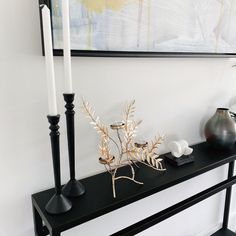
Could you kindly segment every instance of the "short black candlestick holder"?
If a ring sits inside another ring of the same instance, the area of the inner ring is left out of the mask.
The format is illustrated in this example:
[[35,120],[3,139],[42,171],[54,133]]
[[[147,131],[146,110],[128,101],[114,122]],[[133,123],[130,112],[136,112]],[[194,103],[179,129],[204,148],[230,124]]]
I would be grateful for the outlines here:
[[49,129],[51,130],[50,134],[51,142],[52,155],[53,165],[54,174],[55,186],[55,193],[51,199],[50,199],[45,208],[48,213],[53,214],[57,214],[64,213],[68,211],[72,208],[72,203],[64,196],[63,195],[61,191],[61,186],[60,165],[60,153],[59,138],[60,132],[59,134],[59,129],[58,122],[59,124],[60,115],[55,115],[57,116],[47,116],[50,125]]
[[74,108],[74,104],[73,104],[75,93],[70,93],[72,94],[63,94],[66,104],[65,106],[66,110],[65,115],[66,113],[67,132],[68,146],[69,161],[70,175],[70,179],[68,183],[63,187],[63,193],[65,196],[72,197],[76,197],[80,196],[85,193],[85,189],[81,182],[75,179],[75,140],[74,115],[75,113]]

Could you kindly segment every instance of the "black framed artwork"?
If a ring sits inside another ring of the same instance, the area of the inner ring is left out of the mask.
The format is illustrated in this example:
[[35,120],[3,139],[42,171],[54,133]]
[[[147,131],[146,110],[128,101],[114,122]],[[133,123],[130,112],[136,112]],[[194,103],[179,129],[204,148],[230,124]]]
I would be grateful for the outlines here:
[[[144,0],[69,0],[70,8],[70,24],[72,56],[86,56],[153,57],[236,57],[236,0]],[[40,4],[47,4],[51,10],[54,55],[62,55],[63,42],[62,39],[61,0],[40,0]]]

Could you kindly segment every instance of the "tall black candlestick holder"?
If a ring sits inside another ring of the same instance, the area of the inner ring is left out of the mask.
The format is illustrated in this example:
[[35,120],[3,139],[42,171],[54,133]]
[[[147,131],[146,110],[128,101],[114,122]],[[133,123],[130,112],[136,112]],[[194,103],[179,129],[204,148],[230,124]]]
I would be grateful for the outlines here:
[[74,108],[74,104],[73,104],[75,93],[70,93],[72,94],[63,94],[66,104],[65,106],[66,110],[65,115],[66,113],[67,132],[68,146],[69,161],[70,175],[70,179],[68,183],[64,186],[62,191],[65,196],[72,197],[77,197],[85,193],[85,189],[81,182],[75,179],[75,134],[74,129],[75,131],[74,124],[74,115],[75,113]]
[[63,195],[61,191],[61,186],[60,165],[60,153],[59,138],[60,132],[59,134],[59,129],[58,122],[59,124],[60,115],[55,115],[57,116],[47,116],[50,125],[49,129],[51,130],[50,134],[51,142],[52,155],[53,165],[54,174],[55,186],[55,193],[51,199],[50,199],[45,208],[48,213],[53,214],[58,214],[66,212],[70,210],[72,206],[71,202],[64,196]]

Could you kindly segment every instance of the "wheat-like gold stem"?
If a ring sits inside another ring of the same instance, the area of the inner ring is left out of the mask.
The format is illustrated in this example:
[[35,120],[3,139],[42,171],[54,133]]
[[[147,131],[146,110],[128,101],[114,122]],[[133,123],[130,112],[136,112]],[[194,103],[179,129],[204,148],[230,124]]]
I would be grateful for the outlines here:
[[92,112],[92,110],[88,102],[87,104],[83,99],[83,109],[85,113],[92,121],[92,124],[96,127],[97,127],[98,131],[99,129],[100,131],[104,136],[108,138],[114,143],[117,148],[119,153],[121,153],[121,151],[118,145],[114,139],[108,134],[108,131],[107,127],[104,126],[100,124],[100,122],[99,117],[95,118]]

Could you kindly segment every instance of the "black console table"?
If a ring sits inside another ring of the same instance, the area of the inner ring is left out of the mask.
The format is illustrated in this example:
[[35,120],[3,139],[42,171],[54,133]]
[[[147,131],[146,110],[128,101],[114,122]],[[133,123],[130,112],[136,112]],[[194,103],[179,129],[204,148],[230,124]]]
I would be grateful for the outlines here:
[[[227,229],[228,224],[232,185],[236,183],[236,176],[233,176],[234,166],[234,161],[236,158],[236,146],[230,150],[218,151],[210,149],[204,142],[193,146],[194,150],[195,162],[181,167],[175,167],[165,163],[167,170],[166,172],[156,172],[145,166],[137,170],[136,179],[144,182],[143,186],[137,185],[127,180],[117,184],[117,198],[113,199],[112,195],[111,180],[109,173],[103,173],[80,180],[86,188],[86,194],[76,199],[72,199],[73,205],[72,210],[65,214],[53,216],[46,213],[45,206],[48,201],[54,193],[53,189],[46,190],[32,195],[33,212],[35,232],[35,236],[45,236],[49,234],[52,236],[59,236],[64,231],[90,220],[146,197],[196,176],[228,163],[229,165],[228,174],[228,178],[222,182],[207,189],[166,209],[151,216],[113,234],[114,235],[134,235],[172,216],[227,188],[226,192],[224,216],[222,216],[223,225],[222,229],[212,235],[215,236],[236,236],[236,234]],[[126,172],[126,166],[121,170]]]

